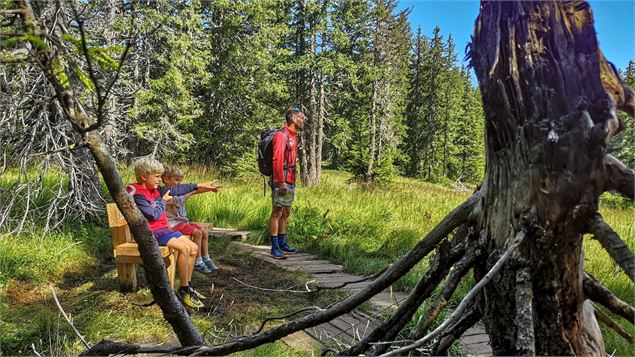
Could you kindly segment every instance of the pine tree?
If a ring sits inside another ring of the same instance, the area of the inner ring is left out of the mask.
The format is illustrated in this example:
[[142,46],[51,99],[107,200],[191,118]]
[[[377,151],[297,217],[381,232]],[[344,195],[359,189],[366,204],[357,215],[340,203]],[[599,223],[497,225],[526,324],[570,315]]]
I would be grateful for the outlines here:
[[[635,124],[632,118],[622,112],[618,115],[623,122],[625,127],[623,131],[612,140],[611,150],[615,150],[615,156],[630,168],[635,167]],[[621,78],[629,88],[635,88],[635,62],[631,60],[628,64],[626,70],[622,72]]]

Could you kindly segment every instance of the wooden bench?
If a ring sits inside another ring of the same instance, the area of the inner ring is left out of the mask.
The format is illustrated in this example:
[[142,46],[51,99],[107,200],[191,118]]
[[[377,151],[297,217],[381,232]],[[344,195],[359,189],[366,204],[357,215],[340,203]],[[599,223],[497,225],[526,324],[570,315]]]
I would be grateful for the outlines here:
[[[107,208],[109,226],[111,230],[113,246],[113,253],[116,264],[120,290],[123,291],[136,291],[138,287],[136,275],[136,266],[142,264],[142,262],[137,244],[132,237],[127,223],[115,203],[108,203]],[[227,237],[233,240],[246,240],[250,232],[249,231],[221,228],[213,228],[212,224],[208,223],[195,223],[201,226],[208,228],[210,237]],[[158,246],[167,268],[168,277],[171,287],[174,288],[174,282],[178,252],[170,248],[163,246]]]
[[[136,291],[138,288],[136,273],[136,266],[143,264],[137,244],[132,237],[127,223],[115,203],[109,203],[107,207],[108,220],[112,235],[113,253],[115,260],[120,290],[123,291]],[[171,287],[174,288],[174,282],[178,252],[165,246],[159,246],[160,251],[167,269],[168,277]]]

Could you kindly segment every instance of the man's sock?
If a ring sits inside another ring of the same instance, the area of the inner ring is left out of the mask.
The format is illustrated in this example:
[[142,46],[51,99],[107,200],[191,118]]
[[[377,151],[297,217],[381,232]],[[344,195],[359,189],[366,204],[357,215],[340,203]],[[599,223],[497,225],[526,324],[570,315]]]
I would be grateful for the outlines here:
[[275,250],[279,249],[279,240],[278,236],[271,236],[272,248],[272,250]]
[[285,247],[286,243],[286,233],[281,233],[277,235],[278,239],[278,243],[280,247]]

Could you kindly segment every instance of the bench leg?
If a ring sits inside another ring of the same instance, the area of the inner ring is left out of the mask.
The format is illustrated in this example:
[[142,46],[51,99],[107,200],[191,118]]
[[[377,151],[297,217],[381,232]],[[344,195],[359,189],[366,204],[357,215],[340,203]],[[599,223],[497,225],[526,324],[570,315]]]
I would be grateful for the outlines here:
[[164,259],[167,269],[168,279],[170,283],[171,288],[174,290],[174,286],[176,267],[176,263],[177,259],[178,251],[172,251],[174,252]]
[[132,292],[137,291],[138,287],[137,279],[136,274],[136,265],[127,263],[119,263],[116,264],[119,282],[120,291],[125,292]]

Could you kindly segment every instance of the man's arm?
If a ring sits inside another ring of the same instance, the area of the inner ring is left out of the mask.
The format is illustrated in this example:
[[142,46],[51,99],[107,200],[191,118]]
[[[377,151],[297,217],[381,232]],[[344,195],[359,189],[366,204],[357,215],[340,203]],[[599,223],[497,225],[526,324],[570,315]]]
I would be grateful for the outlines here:
[[286,188],[286,184],[284,178],[284,157],[286,146],[286,138],[285,134],[280,131],[274,135],[272,142],[273,146],[273,181],[277,187],[282,188]]

